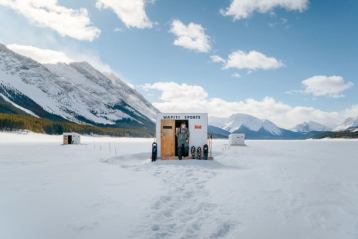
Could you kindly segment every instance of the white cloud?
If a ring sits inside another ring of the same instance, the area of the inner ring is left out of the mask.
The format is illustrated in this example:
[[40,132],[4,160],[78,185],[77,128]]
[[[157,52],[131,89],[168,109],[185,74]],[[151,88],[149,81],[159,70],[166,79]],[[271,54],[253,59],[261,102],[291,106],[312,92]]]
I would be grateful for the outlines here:
[[95,55],[90,53],[74,52],[66,52],[50,49],[45,49],[32,46],[15,44],[10,44],[6,46],[11,50],[17,53],[25,56],[31,58],[36,61],[43,64],[67,63],[85,61],[89,63],[99,70],[103,72],[113,72],[110,66],[102,62],[99,57]]
[[230,6],[226,9],[220,12],[225,16],[233,16],[234,20],[238,20],[247,18],[253,14],[254,12],[265,13],[273,11],[273,9],[277,8],[281,8],[285,9],[289,11],[297,11],[301,12],[305,10],[308,6],[310,0],[232,0]]
[[142,87],[147,91],[155,90],[159,92],[160,98],[153,103],[161,112],[207,112],[212,117],[227,117],[235,113],[246,113],[261,118],[270,120],[282,127],[291,128],[300,123],[311,120],[323,123],[328,126],[333,127],[342,121],[347,117],[356,115],[358,111],[358,105],[355,105],[350,108],[337,112],[329,112],[320,110],[312,107],[300,106],[291,106],[282,102],[278,101],[271,97],[266,97],[261,100],[249,99],[238,101],[229,101],[218,98],[210,98],[204,88],[198,85],[180,84],[173,82],[159,82],[151,84],[146,84]]
[[345,118],[351,117],[356,118],[358,117],[358,103],[357,105],[353,105],[349,108],[348,108],[343,111],[343,116],[344,114]]
[[87,40],[92,41],[100,35],[100,29],[92,26],[89,17],[88,11],[83,8],[77,10],[65,7],[60,5],[57,0],[0,0],[0,5],[8,7],[14,10],[25,17],[33,23],[41,27],[47,27],[52,29],[59,33],[62,36],[66,36],[80,40]]
[[149,84],[145,84],[142,88],[149,90],[157,90],[161,91],[161,93],[160,100],[168,102],[172,102],[178,100],[181,102],[199,101],[205,100],[208,96],[207,92],[200,86],[184,84],[178,84],[174,82],[155,82],[157,83]]
[[58,51],[47,49],[41,49],[36,47],[14,44],[10,44],[6,46],[13,51],[17,53],[33,59],[37,61],[38,62],[43,63],[54,64],[59,62],[68,63],[72,62],[74,61],[65,54],[65,53]]
[[231,68],[251,70],[264,70],[275,69],[283,67],[285,65],[280,61],[278,60],[273,57],[269,57],[264,54],[254,50],[249,52],[245,52],[240,50],[233,52],[229,55],[227,60],[222,59],[224,58],[219,58],[211,59],[215,62],[219,62],[224,63],[224,68],[227,69]]
[[96,5],[97,9],[112,9],[120,20],[129,28],[132,27],[144,29],[142,28],[151,28],[153,24],[148,17],[145,10],[145,7],[148,1],[146,0],[97,0]]
[[343,77],[341,76],[325,76],[321,75],[319,76],[314,76],[302,81],[302,83],[304,87],[304,93],[309,94],[311,94],[315,96],[322,96],[339,97],[343,96],[342,93],[346,90],[350,88],[354,85],[352,82],[345,81]]
[[192,23],[192,22],[187,25],[183,24],[180,20],[174,20],[171,25],[170,33],[171,31],[176,37],[175,42],[174,40],[174,45],[180,46],[185,48],[197,51],[206,53],[210,51],[211,49],[211,44],[209,38],[210,37],[205,34],[205,29],[199,24]]
[[211,56],[210,57],[211,61],[215,63],[224,63],[227,61],[221,57],[217,55],[213,55]]

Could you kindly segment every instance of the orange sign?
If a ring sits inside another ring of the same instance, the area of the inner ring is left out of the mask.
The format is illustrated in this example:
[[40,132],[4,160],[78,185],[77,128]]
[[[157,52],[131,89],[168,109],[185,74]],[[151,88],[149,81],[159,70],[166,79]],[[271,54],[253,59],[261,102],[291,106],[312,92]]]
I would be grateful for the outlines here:
[[201,125],[197,124],[196,126],[195,124],[195,129],[201,129],[203,127]]

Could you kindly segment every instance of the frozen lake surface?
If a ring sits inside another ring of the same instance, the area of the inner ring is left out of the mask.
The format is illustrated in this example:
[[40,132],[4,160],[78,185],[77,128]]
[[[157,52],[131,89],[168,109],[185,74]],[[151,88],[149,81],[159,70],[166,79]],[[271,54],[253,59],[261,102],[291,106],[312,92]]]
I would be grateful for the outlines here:
[[226,140],[214,140],[214,161],[168,161],[148,162],[152,139],[140,139],[93,137],[82,137],[83,145],[61,146],[61,137],[30,134],[16,134],[0,133],[0,238],[12,239],[117,238],[239,238],[243,239],[282,238],[320,238],[331,239],[358,238],[358,141],[350,140],[265,141],[247,141],[248,147],[225,147]]

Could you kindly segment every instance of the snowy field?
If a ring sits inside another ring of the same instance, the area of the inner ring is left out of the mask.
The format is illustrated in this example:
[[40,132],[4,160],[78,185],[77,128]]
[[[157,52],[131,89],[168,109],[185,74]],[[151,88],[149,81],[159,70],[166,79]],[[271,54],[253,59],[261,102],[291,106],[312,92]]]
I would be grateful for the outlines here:
[[139,238],[239,238],[243,239],[268,238],[300,239],[307,238],[337,239],[358,238],[358,141],[350,140],[266,141],[247,141],[248,147],[226,147],[224,139],[214,141],[214,161],[159,161],[151,164],[148,160],[152,139],[130,139],[82,137],[83,145],[61,146],[61,137],[30,134],[16,134],[0,133],[0,238],[12,239]]

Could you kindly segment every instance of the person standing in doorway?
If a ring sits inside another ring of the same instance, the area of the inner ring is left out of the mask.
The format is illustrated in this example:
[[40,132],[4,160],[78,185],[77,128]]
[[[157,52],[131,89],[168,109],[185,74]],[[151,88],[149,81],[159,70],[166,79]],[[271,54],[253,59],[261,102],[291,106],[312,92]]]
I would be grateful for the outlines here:
[[182,123],[180,128],[179,129],[176,133],[177,139],[177,148],[178,156],[179,160],[181,160],[186,151],[185,149],[189,147],[189,132],[187,127],[185,123]]

